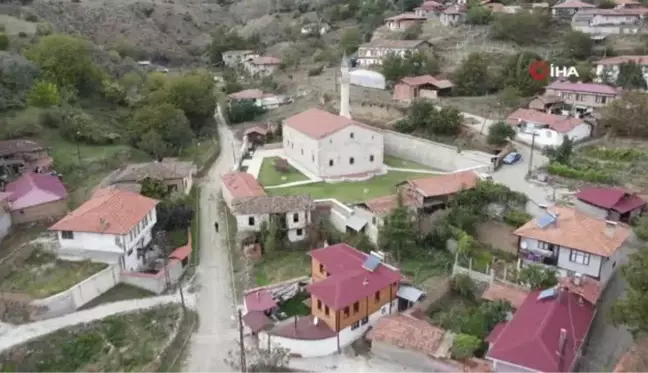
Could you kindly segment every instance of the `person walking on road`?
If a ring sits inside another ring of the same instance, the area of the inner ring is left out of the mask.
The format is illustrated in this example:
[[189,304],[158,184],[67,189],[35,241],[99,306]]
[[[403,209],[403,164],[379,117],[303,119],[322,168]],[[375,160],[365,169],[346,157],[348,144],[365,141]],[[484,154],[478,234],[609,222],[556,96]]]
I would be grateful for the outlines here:
[[215,230],[218,234],[219,231],[219,223],[217,222],[214,223]]

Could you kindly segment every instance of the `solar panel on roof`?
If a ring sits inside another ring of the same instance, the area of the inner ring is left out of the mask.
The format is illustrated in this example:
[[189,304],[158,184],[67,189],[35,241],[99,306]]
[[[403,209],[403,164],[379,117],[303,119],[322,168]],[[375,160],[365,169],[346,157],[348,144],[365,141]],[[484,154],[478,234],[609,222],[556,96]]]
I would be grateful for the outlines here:
[[536,221],[539,227],[543,229],[545,228],[556,221],[556,217],[550,214],[545,214],[537,219]]
[[369,255],[363,264],[363,268],[367,270],[372,272],[376,270],[380,263],[380,259],[372,255]]
[[540,292],[537,298],[537,300],[542,300],[547,299],[553,297],[557,294],[557,289],[556,287],[552,287],[552,288],[547,289]]

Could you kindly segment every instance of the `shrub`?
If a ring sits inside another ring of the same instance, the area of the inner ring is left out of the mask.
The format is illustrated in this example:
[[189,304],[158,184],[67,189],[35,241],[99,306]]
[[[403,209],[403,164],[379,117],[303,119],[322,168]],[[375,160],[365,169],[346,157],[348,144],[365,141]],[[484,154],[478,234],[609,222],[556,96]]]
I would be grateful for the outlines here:
[[647,241],[648,239],[648,215],[645,215],[636,220],[634,231],[638,238],[642,240]]
[[476,286],[473,280],[467,275],[460,274],[453,277],[450,282],[450,288],[453,293],[462,297],[470,299],[473,299],[475,294]]
[[5,33],[0,33],[0,50],[7,50],[9,47],[10,41],[8,35]]
[[276,171],[282,173],[286,173],[290,172],[291,167],[290,166],[287,160],[286,160],[282,158],[279,158],[274,161],[274,166]]
[[18,33],[18,35],[20,38],[24,38],[28,37],[28,34],[26,32],[22,32],[22,31]]
[[38,17],[34,14],[28,14],[27,16],[26,14],[25,20],[29,22],[38,22]]
[[459,334],[455,336],[451,349],[451,354],[453,359],[464,360],[474,356],[474,352],[481,347],[482,341],[478,338],[474,336],[466,334]]
[[595,147],[591,147],[585,149],[584,153],[590,157],[606,160],[628,162],[642,160],[648,158],[648,153],[644,151],[632,148],[615,148]]
[[39,36],[45,36],[49,35],[53,33],[53,27],[51,24],[44,22],[46,23],[39,23],[36,27],[36,34]]
[[60,127],[65,119],[65,115],[62,109],[56,107],[55,107],[42,111],[40,115],[40,123],[46,127],[56,129]]
[[584,169],[578,169],[556,162],[551,162],[548,167],[548,171],[550,174],[573,179],[586,181],[607,184],[614,184],[614,177],[605,171],[592,168]]
[[507,212],[504,216],[504,222],[507,224],[515,227],[519,227],[523,225],[527,222],[532,219],[532,216],[524,211],[515,209],[514,209]]
[[28,137],[38,135],[42,130],[40,122],[40,109],[30,108],[29,109],[22,111],[15,117],[7,119],[5,123],[0,128],[0,138],[5,139],[13,139],[23,137]]
[[323,70],[323,66],[321,65],[316,67],[315,67],[308,70],[308,76],[316,76],[321,74]]

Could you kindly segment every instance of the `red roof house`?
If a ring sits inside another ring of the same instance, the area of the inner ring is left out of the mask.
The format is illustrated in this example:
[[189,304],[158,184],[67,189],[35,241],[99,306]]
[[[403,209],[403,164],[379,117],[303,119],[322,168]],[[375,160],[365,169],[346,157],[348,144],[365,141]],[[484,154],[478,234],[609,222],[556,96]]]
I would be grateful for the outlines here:
[[631,219],[641,214],[646,205],[645,201],[633,192],[617,188],[599,187],[584,188],[576,195],[577,199],[585,205],[581,208],[587,210],[595,215],[608,220],[627,222]]
[[29,223],[45,219],[57,218],[64,215],[67,211],[67,202],[68,194],[65,187],[59,177],[47,174],[33,173],[27,173],[14,181],[6,185],[5,192],[9,195],[8,200],[13,224]]
[[234,200],[243,198],[252,197],[265,196],[266,194],[260,183],[249,173],[236,171],[228,173],[222,176],[221,180],[224,199],[227,204],[231,209],[231,205]]
[[403,78],[395,85],[394,90],[393,99],[401,101],[407,101],[419,98],[427,98],[434,99],[441,93],[446,92],[453,87],[453,83],[448,80],[434,77],[430,75],[421,75],[423,76],[407,77]]
[[581,296],[565,291],[561,291],[556,288],[542,291],[534,291],[529,294],[524,302],[517,310],[511,320],[497,325],[488,337],[489,350],[485,357],[494,362],[494,371],[513,371],[528,370],[542,372],[571,372],[577,364],[581,350],[595,315],[595,306],[584,300]]

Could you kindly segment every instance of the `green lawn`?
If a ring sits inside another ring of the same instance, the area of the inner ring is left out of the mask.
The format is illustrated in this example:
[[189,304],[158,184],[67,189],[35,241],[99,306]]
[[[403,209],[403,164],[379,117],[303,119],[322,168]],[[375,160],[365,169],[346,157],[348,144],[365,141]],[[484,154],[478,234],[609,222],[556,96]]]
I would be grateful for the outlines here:
[[383,163],[388,166],[396,168],[410,169],[423,170],[432,170],[430,167],[414,162],[393,156],[385,155]]
[[288,172],[282,173],[276,170],[274,164],[276,160],[280,159],[280,157],[267,157],[269,158],[264,158],[258,177],[260,184],[266,187],[284,184],[293,182],[309,180],[308,178],[296,169],[290,166]]
[[284,302],[279,305],[279,311],[284,312],[288,317],[297,316],[305,316],[310,314],[310,308],[303,302],[309,298],[309,294],[305,292],[302,292]]
[[391,171],[384,175],[377,176],[367,181],[330,183],[323,182],[297,186],[293,187],[269,189],[265,192],[271,195],[284,195],[307,194],[316,199],[334,198],[346,203],[356,203],[391,194],[395,192],[395,185],[403,181],[435,176],[429,174],[412,172]]
[[274,283],[288,280],[293,278],[310,275],[311,267],[311,260],[306,251],[284,251],[278,250],[275,252],[269,253],[265,253],[262,260],[254,265],[254,272],[257,285],[262,286]]
[[35,298],[45,298],[68,289],[78,283],[100,271],[107,267],[107,265],[98,263],[94,263],[87,261],[79,261],[75,262],[58,260],[55,255],[36,250],[22,265],[15,268],[0,284],[0,290],[11,292],[26,293]]

